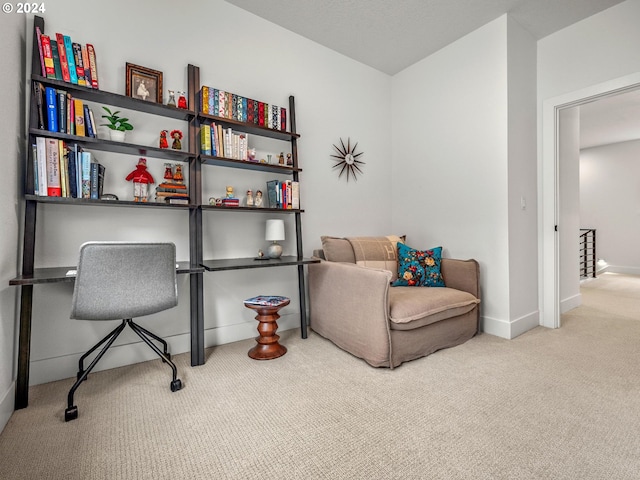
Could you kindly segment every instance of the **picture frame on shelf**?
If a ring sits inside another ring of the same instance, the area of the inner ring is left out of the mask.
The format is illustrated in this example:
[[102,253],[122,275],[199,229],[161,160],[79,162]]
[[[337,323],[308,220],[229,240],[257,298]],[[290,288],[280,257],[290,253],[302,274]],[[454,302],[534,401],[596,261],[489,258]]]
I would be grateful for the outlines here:
[[143,100],[163,104],[163,73],[159,71],[127,62],[126,65],[126,96]]

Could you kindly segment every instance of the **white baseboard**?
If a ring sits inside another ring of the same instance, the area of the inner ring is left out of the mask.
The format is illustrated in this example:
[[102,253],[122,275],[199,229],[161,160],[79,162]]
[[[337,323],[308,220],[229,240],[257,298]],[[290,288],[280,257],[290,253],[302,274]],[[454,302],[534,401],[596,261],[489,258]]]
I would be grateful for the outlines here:
[[[640,267],[626,266],[612,265],[608,265],[603,271],[614,273],[634,275],[640,275]],[[598,273],[602,273],[599,270]]]
[[10,386],[3,396],[0,402],[0,432],[3,430],[10,418],[14,410],[15,402],[15,382],[12,382]]
[[481,330],[485,333],[507,339],[512,339],[522,334],[531,329],[540,325],[539,311],[535,311],[511,321],[504,320],[483,316],[481,319]]
[[[30,362],[30,368],[29,385],[36,385],[53,381],[70,378],[76,376],[80,354],[41,359]],[[159,358],[154,352],[140,341],[132,343],[112,346],[96,366],[94,372],[133,364]],[[258,321],[252,322],[242,322],[238,324],[215,328],[205,329],[205,348],[253,338],[257,336]],[[164,338],[169,345],[169,349],[172,355],[189,352],[191,343],[189,332]],[[300,327],[300,313],[283,313],[278,321],[278,332]],[[13,398],[11,398],[11,411],[13,411]]]
[[572,309],[582,305],[582,301],[581,294],[579,293],[562,301],[561,299],[560,306],[560,314],[565,313]]

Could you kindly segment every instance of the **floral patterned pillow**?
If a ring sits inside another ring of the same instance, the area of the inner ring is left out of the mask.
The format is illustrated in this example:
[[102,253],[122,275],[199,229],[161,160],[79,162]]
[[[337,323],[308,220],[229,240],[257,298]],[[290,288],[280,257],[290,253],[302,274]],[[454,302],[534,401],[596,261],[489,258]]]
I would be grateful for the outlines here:
[[392,286],[412,286],[445,287],[444,279],[441,274],[441,255],[442,247],[438,247],[426,250],[417,250],[409,247],[402,243],[398,243],[398,279],[392,283]]

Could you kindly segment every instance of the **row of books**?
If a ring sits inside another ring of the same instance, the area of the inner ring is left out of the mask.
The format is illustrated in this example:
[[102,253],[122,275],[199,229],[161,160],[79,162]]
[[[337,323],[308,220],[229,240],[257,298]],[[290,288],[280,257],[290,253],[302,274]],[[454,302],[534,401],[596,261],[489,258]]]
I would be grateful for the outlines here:
[[90,44],[83,45],[71,40],[70,36],[56,33],[54,38],[46,35],[36,26],[36,36],[40,57],[42,76],[51,79],[59,80],[95,89],[99,88],[95,48]]
[[67,91],[44,86],[41,82],[34,82],[33,86],[38,112],[38,128],[60,133],[64,133],[78,136],[97,137],[97,129],[92,109],[81,100],[73,97]]
[[201,150],[201,154],[240,160],[248,161],[248,134],[241,132],[235,132],[230,128],[223,128],[220,124],[213,123],[210,125],[206,124],[202,125],[200,130]]
[[282,131],[286,131],[287,115],[285,108],[265,103],[211,87],[203,86],[200,92],[200,102],[203,113],[229,119]]
[[189,204],[189,197],[187,187],[184,183],[168,182],[161,182],[156,188],[155,201],[160,203],[179,204]]
[[36,143],[32,145],[33,152],[34,188],[34,194],[41,196],[99,199],[102,195],[105,167],[97,161],[91,152],[85,151],[77,144],[67,144],[61,140],[36,136]]
[[277,180],[267,181],[267,197],[269,208],[290,209],[300,209],[300,189],[299,182],[290,180],[281,181]]

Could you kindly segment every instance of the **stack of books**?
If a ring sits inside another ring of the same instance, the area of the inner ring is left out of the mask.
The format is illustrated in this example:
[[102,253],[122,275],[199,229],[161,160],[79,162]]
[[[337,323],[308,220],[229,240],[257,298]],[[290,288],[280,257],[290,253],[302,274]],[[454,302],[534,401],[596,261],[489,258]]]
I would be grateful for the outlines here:
[[45,35],[36,25],[36,39],[38,43],[42,76],[45,77],[95,89],[99,88],[95,48],[90,44],[83,45],[72,41],[70,36],[56,33],[55,38]]
[[239,205],[239,198],[235,198],[231,197],[233,198],[223,198],[222,201],[223,206],[228,207],[238,207]]
[[164,181],[156,187],[155,201],[160,203],[179,204],[189,204],[189,196],[187,187],[184,183],[184,179],[181,165],[175,165],[175,173],[174,170],[174,166],[168,163],[165,166]]
[[40,82],[34,82],[33,86],[38,114],[38,128],[53,132],[79,136],[97,138],[97,129],[93,112],[82,100],[73,97],[65,90],[46,87]]
[[287,115],[286,108],[251,99],[229,92],[207,86],[203,86],[200,92],[200,99],[203,113],[210,115],[265,127],[276,130],[286,131]]

